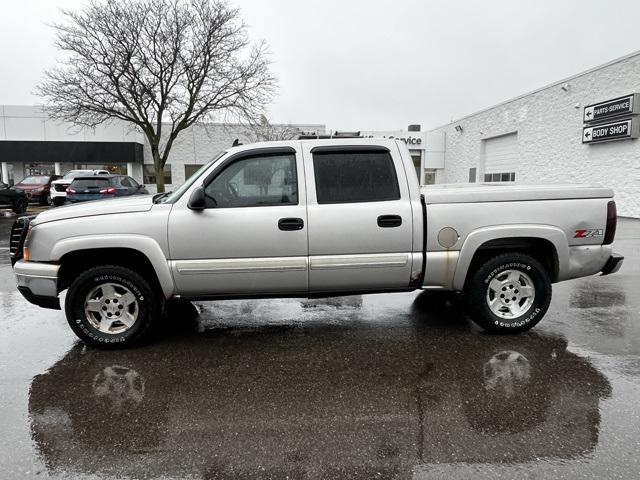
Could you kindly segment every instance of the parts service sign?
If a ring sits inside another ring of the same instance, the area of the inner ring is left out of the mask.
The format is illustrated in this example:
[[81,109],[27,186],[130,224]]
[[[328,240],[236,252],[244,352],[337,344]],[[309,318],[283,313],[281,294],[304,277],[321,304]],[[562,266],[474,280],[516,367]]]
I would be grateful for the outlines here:
[[638,94],[631,94],[629,95],[609,100],[595,104],[586,106],[584,109],[584,116],[583,121],[586,123],[595,122],[609,119],[615,117],[632,115],[637,114],[640,107],[638,100]]
[[634,119],[629,119],[627,120],[622,120],[617,122],[583,128],[583,134],[582,143],[584,144],[635,138],[638,138],[638,122]]

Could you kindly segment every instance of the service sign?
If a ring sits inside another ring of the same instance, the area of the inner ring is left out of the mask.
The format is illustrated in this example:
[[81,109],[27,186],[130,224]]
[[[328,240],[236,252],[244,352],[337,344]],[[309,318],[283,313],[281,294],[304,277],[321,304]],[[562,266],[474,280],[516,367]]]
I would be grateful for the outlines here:
[[584,109],[584,122],[590,122],[599,121],[615,117],[629,115],[637,114],[640,107],[638,100],[638,94],[631,94],[626,96],[587,106]]
[[629,139],[634,138],[638,138],[638,123],[633,119],[629,119],[627,120],[622,120],[617,122],[583,128],[583,134],[582,143],[584,144],[608,141]]
[[401,131],[361,131],[361,136],[365,138],[385,138],[402,140],[407,146],[409,150],[425,150],[426,146],[426,132],[422,131],[415,132]]

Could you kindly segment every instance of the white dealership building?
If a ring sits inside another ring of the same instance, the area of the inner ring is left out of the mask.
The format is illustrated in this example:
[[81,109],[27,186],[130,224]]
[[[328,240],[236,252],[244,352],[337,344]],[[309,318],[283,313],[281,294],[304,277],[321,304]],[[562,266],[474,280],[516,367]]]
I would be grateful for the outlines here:
[[[42,106],[22,106],[0,105],[0,163],[2,180],[9,184],[16,184],[26,176],[41,174],[63,174],[72,169],[106,169],[115,174],[127,174],[148,186],[150,191],[155,191],[155,174],[149,145],[142,133],[125,122],[113,121],[94,128],[82,128],[51,119]],[[182,132],[174,143],[165,170],[165,182],[168,190],[181,184],[198,168],[232,145],[236,139],[243,143],[251,141],[252,131],[244,126],[229,124],[212,123],[205,125],[199,125]],[[278,129],[316,134],[325,133],[325,126],[313,124],[296,124],[292,125],[273,125],[274,132]]]
[[638,135],[640,104],[640,52],[636,52],[464,117],[427,132],[444,136],[444,174],[436,179],[438,183],[453,183],[473,181],[536,183],[579,183],[608,186],[615,190],[619,214],[640,217],[640,142]]

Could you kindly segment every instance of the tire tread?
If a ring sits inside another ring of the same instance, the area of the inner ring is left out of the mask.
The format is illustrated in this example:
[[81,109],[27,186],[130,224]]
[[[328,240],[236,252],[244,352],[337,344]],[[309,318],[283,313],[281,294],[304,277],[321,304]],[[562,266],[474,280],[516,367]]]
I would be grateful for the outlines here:
[[[512,334],[524,332],[532,328],[541,321],[549,307],[552,295],[552,287],[549,274],[539,261],[529,255],[522,253],[506,253],[496,255],[486,260],[477,270],[465,288],[466,306],[467,312],[471,320],[487,332],[505,334]],[[493,270],[505,264],[514,262],[530,264],[538,276],[542,277],[537,280],[542,283],[542,289],[536,288],[536,299],[542,298],[543,300],[538,306],[539,312],[535,318],[524,325],[516,327],[505,327],[497,326],[486,302],[486,288],[483,283],[483,279],[487,277]]]
[[[163,302],[158,297],[151,284],[135,271],[121,265],[111,264],[105,264],[92,267],[80,274],[70,285],[65,302],[65,312],[69,325],[77,336],[84,342],[93,347],[104,349],[117,349],[128,348],[141,345],[147,341],[153,332],[153,327],[157,324],[163,309]],[[113,343],[101,342],[89,337],[75,324],[73,311],[75,307],[74,302],[79,300],[75,298],[76,290],[90,281],[91,277],[98,274],[120,275],[127,278],[141,290],[147,300],[147,312],[140,327],[126,341]]]

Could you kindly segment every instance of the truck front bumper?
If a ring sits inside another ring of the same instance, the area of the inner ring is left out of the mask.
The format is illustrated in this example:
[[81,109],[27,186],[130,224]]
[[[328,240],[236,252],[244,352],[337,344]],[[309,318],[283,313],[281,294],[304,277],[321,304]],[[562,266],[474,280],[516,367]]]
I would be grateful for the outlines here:
[[623,256],[613,253],[609,258],[607,262],[603,268],[601,272],[603,276],[611,274],[618,272],[621,267],[624,260]]
[[34,262],[27,262],[20,260],[14,266],[18,290],[20,291],[27,301],[40,307],[60,310],[60,306],[57,287],[59,265],[46,263]]

